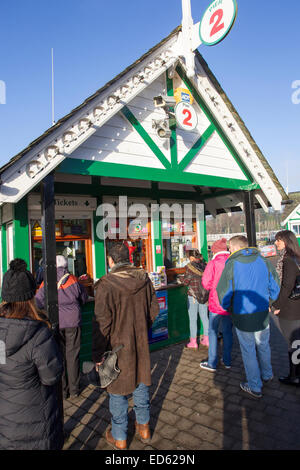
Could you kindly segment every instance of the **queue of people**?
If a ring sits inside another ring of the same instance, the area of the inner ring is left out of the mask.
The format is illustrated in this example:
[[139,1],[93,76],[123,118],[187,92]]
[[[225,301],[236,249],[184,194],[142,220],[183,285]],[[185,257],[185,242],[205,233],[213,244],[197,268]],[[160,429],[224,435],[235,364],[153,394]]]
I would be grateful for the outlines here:
[[[188,309],[190,329],[190,340],[186,347],[197,350],[197,322],[199,314],[203,328],[203,335],[199,343],[208,348],[208,358],[200,362],[200,368],[216,373],[218,367],[220,343],[217,338],[221,327],[223,340],[222,365],[230,370],[234,327],[238,338],[247,381],[240,383],[240,389],[256,398],[261,398],[263,383],[273,379],[271,360],[269,314],[273,310],[288,345],[290,371],[288,376],[278,378],[283,384],[300,385],[300,365],[294,361],[295,351],[300,342],[300,299],[290,299],[300,267],[300,249],[294,233],[282,230],[276,237],[276,245],[281,254],[277,270],[262,256],[257,248],[249,247],[247,239],[241,236],[231,238],[228,249],[226,239],[219,240],[212,245],[213,258],[207,265],[198,250],[189,252],[189,263],[181,282],[188,287]],[[23,260],[13,260],[3,278],[0,312],[0,344],[5,346],[5,354],[0,357],[0,449],[62,449],[64,440],[63,423],[57,390],[63,382],[64,397],[75,399],[80,396],[79,363],[81,307],[87,300],[87,295],[75,276],[68,272],[66,259],[59,255],[57,259],[57,278],[60,336],[58,341],[54,338],[49,322],[42,309],[44,305],[44,284],[37,290],[36,282]],[[118,349],[118,372],[114,381],[107,386],[112,424],[106,433],[106,440],[115,449],[125,450],[127,446],[128,398],[133,394],[136,437],[146,444],[150,441],[150,396],[151,374],[148,332],[159,312],[159,305],[154,288],[146,272],[131,265],[128,246],[120,242],[113,245],[108,253],[109,273],[95,284],[95,307],[92,338],[92,358],[97,372],[104,366],[105,351]]]

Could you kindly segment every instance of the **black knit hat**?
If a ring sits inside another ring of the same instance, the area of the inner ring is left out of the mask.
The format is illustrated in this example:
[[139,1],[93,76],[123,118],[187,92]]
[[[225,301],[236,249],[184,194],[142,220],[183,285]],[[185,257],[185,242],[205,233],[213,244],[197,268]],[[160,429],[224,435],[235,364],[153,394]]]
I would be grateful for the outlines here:
[[29,300],[33,298],[35,294],[36,290],[36,283],[33,276],[27,269],[27,265],[25,261],[18,258],[10,262],[10,267],[8,271],[4,274],[3,279],[1,296],[3,301],[8,302],[19,302]]

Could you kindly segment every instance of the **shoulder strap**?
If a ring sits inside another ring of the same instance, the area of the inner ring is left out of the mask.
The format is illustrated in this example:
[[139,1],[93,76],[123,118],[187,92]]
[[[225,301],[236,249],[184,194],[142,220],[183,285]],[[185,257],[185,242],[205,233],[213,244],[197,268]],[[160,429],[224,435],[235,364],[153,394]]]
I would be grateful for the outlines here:
[[59,289],[64,279],[70,275],[69,273],[65,273],[63,277],[62,275],[62,278],[58,281],[57,285],[57,289]]

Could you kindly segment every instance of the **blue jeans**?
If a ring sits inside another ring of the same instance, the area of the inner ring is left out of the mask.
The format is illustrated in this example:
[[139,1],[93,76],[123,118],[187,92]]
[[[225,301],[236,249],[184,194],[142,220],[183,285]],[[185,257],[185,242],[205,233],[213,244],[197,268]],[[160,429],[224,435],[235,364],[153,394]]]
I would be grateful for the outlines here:
[[188,308],[190,328],[190,338],[197,338],[197,324],[198,314],[199,312],[201,322],[203,326],[203,335],[208,335],[208,324],[209,326],[207,311],[207,307],[205,304],[201,304],[193,297],[188,295]]
[[[109,409],[112,415],[112,428],[111,432],[114,439],[119,440],[127,440],[128,416],[128,396],[113,394],[109,394]],[[133,393],[134,409],[136,417],[136,421],[140,424],[147,424],[150,419],[150,410],[149,387],[141,383],[140,383]]]
[[273,375],[271,363],[271,353],[269,341],[270,335],[270,328],[269,325],[266,329],[256,332],[248,332],[242,331],[236,328],[236,331],[240,345],[244,366],[248,384],[251,390],[255,392],[261,392],[262,384],[262,379],[266,380],[270,379]]
[[220,322],[222,323],[223,345],[223,361],[226,366],[231,366],[231,355],[233,339],[232,332],[232,321],[230,315],[222,315],[211,312],[209,314],[209,342],[208,363],[211,367],[216,368],[218,363],[218,337]]

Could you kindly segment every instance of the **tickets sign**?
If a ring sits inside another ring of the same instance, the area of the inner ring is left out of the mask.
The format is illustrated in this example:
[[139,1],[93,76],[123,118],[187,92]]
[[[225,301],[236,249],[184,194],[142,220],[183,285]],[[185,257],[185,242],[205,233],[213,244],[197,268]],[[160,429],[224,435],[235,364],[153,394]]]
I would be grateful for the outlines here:
[[234,24],[237,14],[237,4],[236,0],[215,0],[210,5],[205,12],[201,21],[199,33],[202,43],[209,45],[214,45],[220,42],[227,36]]

